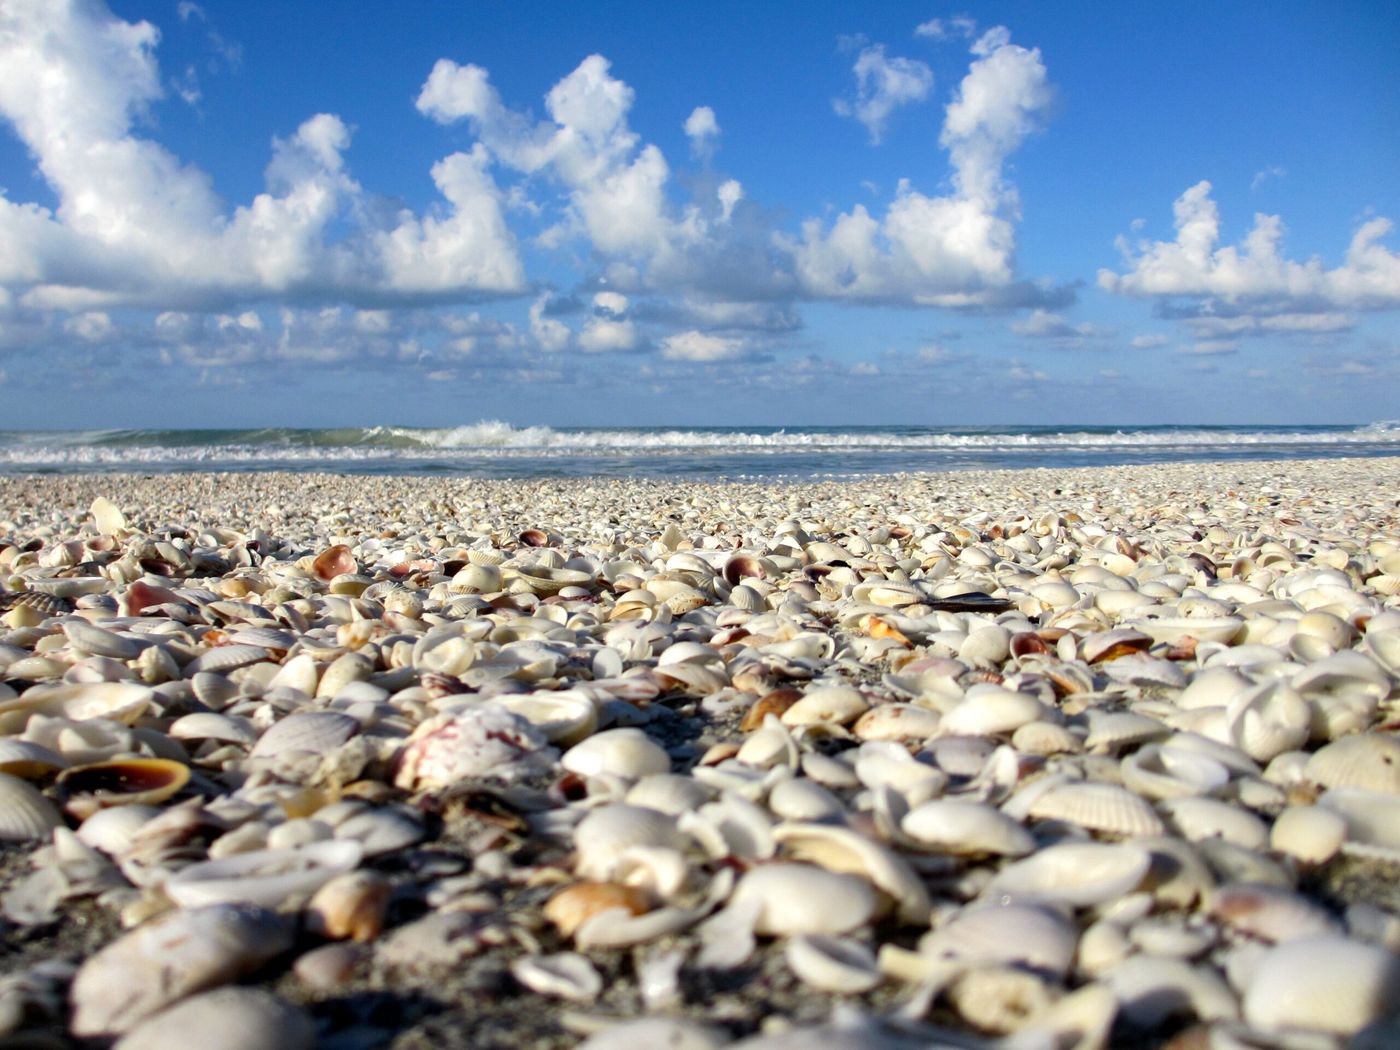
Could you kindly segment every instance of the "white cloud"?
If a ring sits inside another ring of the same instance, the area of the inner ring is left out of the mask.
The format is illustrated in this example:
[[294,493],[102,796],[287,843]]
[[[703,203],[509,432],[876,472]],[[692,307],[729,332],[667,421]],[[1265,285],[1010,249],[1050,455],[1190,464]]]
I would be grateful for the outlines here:
[[1042,338],[1060,340],[1077,340],[1104,338],[1112,334],[1111,330],[1091,323],[1073,324],[1061,316],[1043,309],[1035,309],[1026,320],[1011,323],[1010,328],[1018,334],[1035,338]]
[[579,347],[589,353],[616,351],[626,351],[635,349],[638,343],[638,335],[634,323],[629,320],[618,320],[602,315],[591,317],[578,337]]
[[1016,190],[1002,180],[1003,163],[1035,125],[1052,98],[1040,52],[1009,44],[1003,31],[992,30],[977,40],[971,49],[978,56],[946,110],[940,144],[950,152],[953,194],[930,198],[902,180],[883,218],[877,220],[861,204],[840,215],[828,228],[816,218],[803,223],[801,241],[781,237],[778,243],[793,254],[800,284],[807,294],[824,297],[874,300],[903,299],[930,305],[975,305],[991,298],[989,292],[1007,287],[1013,279],[1014,219],[1019,217]]
[[918,25],[914,31],[916,36],[937,40],[948,40],[956,37],[971,38],[976,34],[976,22],[963,14],[947,19],[934,18]]
[[1134,349],[1154,349],[1168,345],[1171,341],[1169,337],[1158,334],[1145,334],[1136,336],[1131,339],[1130,344]]
[[1269,166],[1255,173],[1250,182],[1250,190],[1256,190],[1268,180],[1286,177],[1287,170],[1280,166]]
[[101,305],[184,302],[195,305],[297,292],[330,293],[350,299],[366,296],[514,292],[524,286],[513,240],[499,216],[500,200],[476,157],[456,154],[435,166],[434,177],[451,208],[445,216],[403,222],[387,235],[366,228],[344,237],[335,232],[339,222],[359,223],[362,191],[344,167],[351,131],[337,116],[322,113],[307,119],[288,140],[274,140],[265,193],[228,213],[202,170],[183,163],[160,144],[133,133],[133,123],[162,95],[155,53],[159,35],[151,24],[121,21],[98,3],[75,0],[11,0],[0,13],[0,111],[27,146],[59,203],[54,211],[0,197],[0,282],[21,291],[31,305],[74,309]]
[[593,300],[595,311],[601,314],[620,317],[627,312],[629,304],[628,298],[620,293],[605,290],[594,294]]
[[924,100],[933,88],[934,79],[932,71],[925,63],[911,59],[886,56],[884,46],[878,44],[861,49],[853,68],[856,79],[855,100],[837,99],[832,104],[839,115],[854,117],[866,127],[873,145],[880,143],[886,123],[896,108]]
[[571,336],[571,330],[563,322],[545,315],[550,296],[546,293],[538,297],[532,304],[529,311],[530,329],[531,334],[539,348],[546,352],[557,352],[565,349]]
[[63,329],[86,342],[102,342],[111,337],[114,331],[114,326],[109,315],[105,312],[93,311],[74,316],[65,321]]
[[731,219],[734,208],[743,198],[743,187],[737,180],[728,179],[719,186],[716,194],[720,202],[721,210],[719,219],[720,223],[728,223]]
[[862,361],[852,365],[849,370],[851,375],[861,377],[873,377],[881,374],[881,370],[878,365],[872,362]]
[[690,142],[692,152],[699,157],[708,159],[713,155],[716,141],[721,133],[713,108],[706,106],[697,106],[684,123],[684,131]]
[[661,342],[661,354],[664,359],[675,361],[714,362],[740,359],[745,354],[743,341],[739,339],[722,337],[693,330],[672,334]]
[[1097,283],[1106,290],[1139,297],[1179,297],[1221,301],[1237,308],[1273,313],[1313,313],[1352,309],[1388,309],[1400,307],[1400,257],[1379,242],[1393,229],[1390,220],[1376,217],[1362,224],[1353,235],[1343,265],[1329,270],[1316,256],[1302,263],[1284,258],[1280,251],[1284,227],[1280,217],[1256,213],[1253,226],[1239,245],[1220,246],[1220,215],[1207,180],[1188,189],[1174,204],[1176,235],[1175,241],[1140,241],[1134,248],[1120,238],[1119,247],[1125,257],[1126,273],[1100,270]]

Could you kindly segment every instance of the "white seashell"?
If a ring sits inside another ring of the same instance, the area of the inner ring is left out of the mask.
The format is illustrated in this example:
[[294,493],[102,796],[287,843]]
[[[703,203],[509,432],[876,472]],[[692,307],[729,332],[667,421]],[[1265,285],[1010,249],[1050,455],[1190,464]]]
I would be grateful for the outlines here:
[[1338,853],[1347,835],[1347,822],[1341,815],[1323,806],[1293,806],[1285,809],[1276,817],[1270,830],[1270,846],[1274,851],[1286,854],[1305,864],[1319,865],[1327,863]]
[[290,714],[266,730],[249,753],[250,758],[270,759],[298,752],[328,754],[360,731],[360,723],[355,718],[339,712],[329,711],[303,711]]
[[1239,1013],[1237,1001],[1226,982],[1211,968],[1194,965],[1184,959],[1136,954],[1101,974],[1101,979],[1112,989],[1118,1001],[1121,1016],[1136,1028],[1147,1030],[1156,1028],[1173,1017],[1191,1016],[1206,1022],[1236,1019]]
[[1135,619],[1120,625],[1148,635],[1156,643],[1178,645],[1188,638],[1201,642],[1214,642],[1229,643],[1239,634],[1245,622],[1242,618],[1231,616],[1163,616],[1159,617]]
[[529,723],[492,703],[481,702],[456,713],[432,718],[418,726],[399,755],[395,785],[409,791],[434,790],[449,787],[466,778],[485,776],[509,778],[527,773],[553,759],[558,754]]
[[1293,1028],[1332,1032],[1346,1036],[1358,1031],[1370,1023],[1400,1011],[1400,959],[1385,949],[1335,935],[1289,941],[1270,949],[1255,968],[1243,995],[1243,1017],[1250,1026],[1268,1031]]
[[[32,686],[17,697],[8,700],[0,699],[0,733],[20,733],[29,717],[37,714],[79,721],[106,719],[131,725],[154,707],[154,692],[145,685],[123,682],[39,685]],[[8,673],[16,673],[13,664]]]
[[357,867],[363,855],[362,845],[352,840],[317,841],[298,848],[257,850],[198,863],[182,869],[167,879],[163,885],[165,894],[178,905],[188,908],[214,904],[243,903],[275,908],[289,900],[309,896],[336,875]]
[[564,952],[548,956],[525,956],[511,962],[511,974],[523,985],[536,993],[582,1002],[592,1002],[603,990],[603,980],[595,967],[582,955],[572,952]]
[[334,837],[338,840],[349,840],[359,843],[366,858],[395,852],[422,841],[426,835],[424,827],[414,812],[402,806],[374,808],[351,816],[335,826]]
[[1347,844],[1359,843],[1371,846],[1400,850],[1400,811],[1393,793],[1365,791],[1357,789],[1333,789],[1323,793],[1316,802],[1319,806],[1340,816],[1345,823]]
[[35,841],[49,838],[52,830],[62,825],[63,821],[56,807],[35,788],[23,780],[6,773],[0,773],[0,841]]
[[785,725],[794,726],[810,725],[819,723],[850,724],[870,709],[870,705],[858,690],[845,686],[825,686],[808,690],[799,700],[782,713],[781,720]]
[[631,779],[638,779],[650,775],[671,772],[670,757],[664,749],[653,741],[640,729],[629,727],[609,730],[591,736],[575,745],[563,754],[559,762],[565,769],[583,776],[590,776],[604,773]]
[[98,532],[104,535],[113,536],[120,534],[128,527],[126,518],[117,504],[105,497],[99,496],[92,501],[89,512],[93,519],[93,523]]
[[1206,911],[1210,916],[1239,931],[1266,941],[1279,943],[1304,937],[1311,937],[1340,932],[1338,925],[1325,910],[1295,891],[1276,885],[1241,883],[1218,886],[1211,894]]
[[1032,697],[994,685],[979,684],[969,689],[964,699],[944,715],[940,724],[940,734],[946,736],[966,735],[977,736],[1011,733],[1022,726],[1045,716],[1047,708]]
[[767,807],[778,817],[792,821],[843,821],[846,816],[846,810],[840,799],[829,790],[816,782],[805,778],[792,778],[778,783],[770,790]]
[[1216,838],[1253,850],[1266,847],[1268,840],[1268,828],[1258,817],[1244,809],[1218,799],[1201,797],[1185,797],[1163,801],[1158,806],[1182,837],[1193,843]]
[[1400,794],[1400,740],[1387,733],[1371,732],[1342,737],[1320,748],[1307,763],[1304,772],[1308,779],[1326,788],[1353,789]]
[[265,1050],[271,1046],[282,1050],[312,1050],[316,1042],[314,1024],[306,1011],[262,989],[238,987],[227,987],[190,997],[141,1022],[115,1044],[112,1050],[187,1050],[195,1033],[201,1050]]
[[83,843],[110,855],[117,855],[123,852],[131,845],[134,835],[144,824],[158,815],[162,811],[155,806],[142,804],[130,804],[99,809],[84,820],[78,828],[76,834]]
[[46,777],[67,767],[69,762],[61,753],[30,740],[9,737],[0,739],[0,772],[27,779]]
[[682,851],[688,842],[671,815],[639,806],[613,802],[593,810],[574,828],[574,842],[577,853],[576,869],[582,878],[603,882],[611,880],[623,858],[624,851],[633,846],[658,846]]
[[268,689],[290,689],[295,690],[309,697],[316,695],[321,670],[314,657],[304,651],[284,662],[269,682]]
[[1157,800],[1210,794],[1224,788],[1230,780],[1230,771],[1222,764],[1209,756],[1171,745],[1150,744],[1124,757],[1121,763],[1121,774],[1125,787],[1147,798]]
[[72,618],[64,622],[63,629],[74,649],[91,656],[102,656],[120,660],[129,660],[137,657],[144,647],[138,642],[79,618]]
[[1016,857],[1023,856],[1033,851],[1036,843],[1030,833],[1016,821],[988,804],[960,799],[940,799],[924,802],[908,812],[901,821],[901,831],[923,846],[960,855],[976,855],[987,854]]
[[852,735],[861,740],[920,740],[932,737],[939,729],[940,717],[937,712],[915,704],[891,702],[876,705],[858,718],[851,726]]
[[1312,708],[1297,692],[1283,683],[1276,680],[1262,683],[1239,694],[1226,707],[1228,741],[1257,761],[1266,762],[1280,754],[1302,746],[1309,739],[1312,723]]
[[932,958],[974,965],[1020,965],[1058,977],[1066,975],[1075,957],[1078,933],[1073,923],[1051,908],[1033,904],[984,904],[970,906],[959,911],[949,920],[923,937],[919,944],[919,953]]
[[1019,727],[1013,734],[1011,740],[1012,747],[1022,754],[1045,756],[1080,753],[1084,747],[1083,740],[1067,727],[1059,723],[1037,720]]
[[874,955],[864,944],[850,939],[821,935],[801,934],[793,937],[786,944],[785,955],[789,968],[804,983],[821,991],[843,994],[861,994],[873,988],[881,981],[881,974]]
[[146,923],[98,951],[80,966],[69,993],[73,1010],[70,1029],[76,1036],[91,1037],[124,1033],[150,1015],[191,994],[234,980],[291,947],[292,925],[274,912],[247,906],[217,905],[209,907],[174,911]]
[[260,646],[242,644],[217,645],[206,650],[186,665],[185,670],[187,677],[203,672],[226,673],[270,658],[270,651]]
[[969,1024],[980,1030],[1001,1034],[1012,1033],[1026,1025],[1030,1019],[1051,1009],[1058,992],[1040,976],[1017,968],[992,966],[970,969],[954,976],[945,993],[950,1005]]
[[869,921],[875,913],[876,897],[865,879],[808,864],[792,863],[773,863],[752,868],[740,878],[730,898],[730,908],[755,907],[754,931],[760,935],[825,934],[846,934]]
[[653,809],[674,816],[697,809],[711,798],[711,792],[692,778],[670,773],[658,773],[642,777],[627,792],[624,801],[631,805]]
[[177,718],[167,729],[168,735],[178,740],[214,740],[251,747],[258,742],[258,733],[249,719],[215,712],[198,712]]
[[495,700],[500,706],[525,720],[544,736],[552,744],[570,746],[577,745],[596,731],[598,723],[597,704],[581,691],[560,690],[551,692],[500,696]]
[[1091,709],[1086,713],[1088,732],[1083,745],[1091,751],[1114,752],[1124,747],[1160,739],[1170,734],[1169,728],[1157,719],[1129,711],[1104,711]]
[[1162,834],[1165,830],[1163,823],[1149,804],[1126,788],[1107,783],[1064,782],[1053,786],[1038,796],[1028,807],[1028,816],[1037,819],[1061,820],[1095,831],[1126,836],[1152,836]]
[[1030,856],[1012,863],[994,875],[983,890],[982,897],[989,901],[1022,902],[1041,902],[1078,907],[1091,906],[1121,897],[1137,888],[1151,868],[1151,857],[1148,851],[1134,844],[1062,843],[1042,849]]
[[818,864],[832,871],[850,873],[863,877],[894,900],[898,916],[907,922],[916,923],[926,922],[930,911],[930,900],[926,886],[906,859],[882,844],[851,829],[834,825],[813,823],[784,823],[773,829],[773,838],[792,856]]

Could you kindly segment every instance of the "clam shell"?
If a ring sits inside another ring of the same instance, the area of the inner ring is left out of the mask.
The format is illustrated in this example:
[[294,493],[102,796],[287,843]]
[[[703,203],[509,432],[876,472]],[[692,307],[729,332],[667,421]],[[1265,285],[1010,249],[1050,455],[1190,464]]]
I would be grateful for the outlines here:
[[609,881],[623,861],[623,852],[634,846],[657,846],[680,850],[685,848],[687,841],[670,815],[643,807],[621,803],[613,803],[594,809],[574,828],[574,842],[577,853],[576,869],[583,878],[595,881]]
[[944,736],[963,735],[977,736],[1011,733],[1022,726],[1046,716],[1046,708],[1038,700],[1024,694],[993,685],[977,685],[968,690],[964,699],[943,716],[939,731]]
[[882,978],[874,954],[865,945],[855,940],[824,935],[800,934],[789,939],[785,951],[786,962],[794,974],[807,985],[822,991],[840,994],[860,994],[874,988]]
[[274,912],[246,906],[216,905],[211,907],[179,910],[150,921],[103,948],[84,962],[75,977],[69,995],[73,1009],[70,1030],[81,1038],[121,1034],[155,1012],[196,992],[232,981],[291,947],[292,925]]
[[754,932],[764,935],[823,934],[843,934],[859,928],[874,916],[876,901],[874,892],[864,879],[808,864],[792,863],[774,863],[753,868],[740,878],[730,899],[730,907],[755,906]]
[[1208,915],[1235,929],[1269,942],[1279,942],[1340,932],[1338,925],[1326,911],[1297,892],[1283,887],[1265,884],[1235,883],[1219,886],[1210,895],[1207,907]]
[[99,718],[132,724],[154,707],[154,693],[148,686],[126,682],[103,682],[97,683],[34,685],[15,698],[0,701],[0,733],[19,732],[29,717],[38,714],[80,721]]
[[1218,799],[1199,797],[1184,797],[1161,802],[1160,808],[1172,825],[1182,837],[1192,842],[1218,838],[1248,849],[1262,849],[1268,845],[1268,828],[1258,817],[1244,809]]
[[847,828],[827,824],[788,822],[773,829],[773,837],[791,856],[816,863],[829,870],[860,875],[894,900],[898,914],[904,921],[916,923],[926,922],[931,908],[927,888],[906,859],[874,839]]
[[42,779],[63,769],[69,764],[67,759],[59,752],[29,740],[14,738],[0,738],[0,772],[27,779]]
[[919,943],[920,955],[972,965],[1020,965],[1058,977],[1065,976],[1073,962],[1079,937],[1075,925],[1054,909],[1040,905],[1012,903],[1004,906],[993,904],[974,905],[959,911],[949,920],[924,936]]
[[785,725],[796,726],[826,723],[845,725],[854,721],[869,710],[870,705],[858,690],[845,686],[826,686],[810,689],[798,700],[782,713],[781,720]]
[[524,719],[547,739],[549,743],[568,747],[582,742],[596,731],[598,723],[598,712],[596,703],[583,692],[555,691],[499,697],[496,702],[506,710]]
[[62,825],[62,818],[54,805],[36,789],[25,781],[6,773],[0,773],[0,840],[13,841],[35,841],[49,838],[53,829]]
[[188,908],[217,904],[251,904],[273,909],[294,898],[309,896],[335,876],[352,869],[360,862],[364,850],[353,839],[315,842],[297,848],[257,850],[198,863],[182,869],[167,879],[163,886],[165,894],[178,905]]
[[79,816],[89,816],[99,808],[128,804],[156,804],[173,796],[189,782],[191,774],[189,767],[182,762],[157,758],[125,758],[68,767],[57,777],[57,786],[65,807],[69,812]]
[[989,805],[967,800],[939,799],[925,802],[909,811],[900,822],[902,831],[923,846],[960,855],[990,854],[1014,857],[1023,856],[1033,851],[1036,843],[1030,833],[1015,820]]
[[640,729],[628,727],[609,730],[595,734],[575,745],[563,754],[559,762],[565,769],[583,776],[610,774],[630,779],[637,779],[652,774],[669,773],[671,768],[670,757],[664,749],[653,741]]
[[981,895],[988,901],[1040,902],[1078,907],[1088,907],[1124,896],[1141,884],[1151,868],[1151,857],[1147,850],[1133,844],[1063,843],[1044,848],[1026,858],[1013,862],[992,877]]
[[1148,1030],[1158,1027],[1174,1017],[1194,1017],[1206,1022],[1235,1019],[1239,1010],[1235,995],[1223,979],[1212,968],[1196,966],[1182,959],[1148,955],[1137,955],[1126,959],[1102,975],[1103,982],[1114,991],[1122,1017],[1136,1028]]
[[150,1017],[136,1026],[115,1044],[112,1050],[188,1050],[192,1033],[197,1033],[201,1050],[265,1050],[271,1046],[282,1050],[312,1050],[316,1043],[315,1026],[306,1011],[262,989],[238,987],[227,987],[193,996]]
[[592,1002],[603,990],[603,979],[595,967],[583,956],[570,951],[549,956],[526,956],[515,960],[510,967],[512,975],[524,986],[537,993],[582,1002]]
[[1372,1022],[1400,1011],[1400,959],[1385,949],[1335,935],[1292,940],[1272,948],[1258,963],[1243,993],[1243,1016],[1251,1026],[1268,1031],[1296,1028],[1350,1035]]
[[1324,865],[1338,853],[1347,835],[1347,822],[1341,815],[1322,806],[1293,806],[1284,810],[1276,817],[1270,830],[1270,847],[1275,851],[1289,855],[1304,864]]

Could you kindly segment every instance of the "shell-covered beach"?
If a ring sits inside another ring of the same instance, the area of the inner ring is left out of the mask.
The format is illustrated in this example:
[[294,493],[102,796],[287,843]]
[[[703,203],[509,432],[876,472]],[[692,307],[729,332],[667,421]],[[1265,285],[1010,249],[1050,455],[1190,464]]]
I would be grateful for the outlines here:
[[913,1047],[1381,1047],[1400,1039],[1400,736],[1400,458],[1374,458],[903,475],[811,484],[533,478],[528,481],[273,473],[0,477],[0,1045],[162,1047],[313,1047]]

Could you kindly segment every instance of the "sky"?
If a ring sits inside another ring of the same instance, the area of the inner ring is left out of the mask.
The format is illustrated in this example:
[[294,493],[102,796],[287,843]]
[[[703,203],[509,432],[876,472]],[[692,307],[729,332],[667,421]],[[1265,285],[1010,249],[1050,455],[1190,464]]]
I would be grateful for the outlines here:
[[938,3],[734,2],[267,2],[263,0],[0,0],[0,428],[456,425],[484,419],[551,425],[1358,423],[1400,419],[1400,11],[1395,3],[1028,2],[942,7]]

